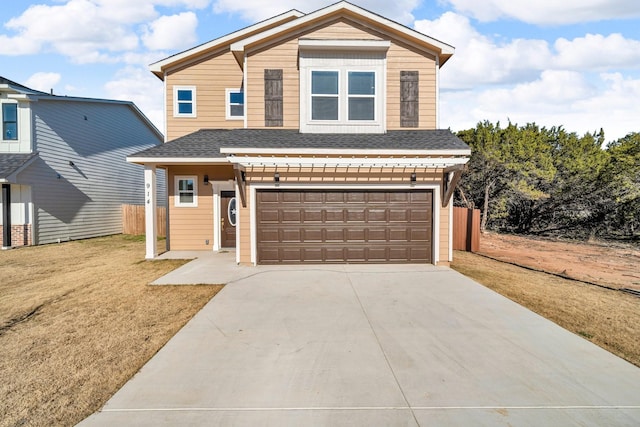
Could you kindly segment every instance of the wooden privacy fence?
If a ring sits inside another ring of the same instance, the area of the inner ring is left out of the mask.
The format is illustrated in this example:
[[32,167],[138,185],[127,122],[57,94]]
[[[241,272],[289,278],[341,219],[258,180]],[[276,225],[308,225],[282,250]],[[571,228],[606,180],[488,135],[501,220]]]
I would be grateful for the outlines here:
[[[145,234],[145,207],[136,205],[122,205],[122,212],[123,234],[136,235],[141,235]],[[166,237],[166,207],[157,207],[157,225],[156,230],[159,237]]]
[[480,209],[471,209],[460,207],[454,207],[453,216],[453,249],[473,252],[477,252],[479,250],[480,242]]

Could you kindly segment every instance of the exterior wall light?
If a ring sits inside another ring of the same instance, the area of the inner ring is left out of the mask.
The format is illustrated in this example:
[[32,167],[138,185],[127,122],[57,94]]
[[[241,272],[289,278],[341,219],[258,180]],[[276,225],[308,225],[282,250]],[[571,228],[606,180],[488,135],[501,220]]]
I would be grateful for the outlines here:
[[411,174],[410,177],[411,184],[415,184],[417,180],[417,177],[415,172]]
[[204,177],[204,185],[208,185],[209,183],[209,178],[207,174],[205,174]]
[[275,173],[274,174],[274,182],[277,183],[280,181],[280,176],[278,172],[277,172]]

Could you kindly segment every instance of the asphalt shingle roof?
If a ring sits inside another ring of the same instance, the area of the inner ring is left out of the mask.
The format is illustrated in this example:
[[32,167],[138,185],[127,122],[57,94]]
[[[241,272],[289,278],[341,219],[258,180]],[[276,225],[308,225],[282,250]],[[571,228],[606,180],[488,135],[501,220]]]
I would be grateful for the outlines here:
[[189,158],[209,158],[226,157],[220,153],[220,147],[231,148],[271,148],[294,149],[363,149],[382,150],[387,149],[408,150],[451,150],[470,149],[467,145],[449,130],[411,130],[389,131],[383,134],[337,134],[301,133],[297,130],[257,129],[202,129],[164,144],[144,150],[130,156],[138,158],[170,158],[174,157]]
[[8,177],[17,171],[34,157],[37,156],[37,153],[28,153],[24,154],[10,153],[0,153],[0,179],[4,179]]

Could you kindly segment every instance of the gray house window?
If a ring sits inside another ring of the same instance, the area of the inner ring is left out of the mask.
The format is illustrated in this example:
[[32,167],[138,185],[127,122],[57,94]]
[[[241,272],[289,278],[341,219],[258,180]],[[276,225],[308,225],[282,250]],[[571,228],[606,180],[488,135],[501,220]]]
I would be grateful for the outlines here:
[[312,120],[338,120],[339,114],[339,71],[312,71],[311,88],[311,112]]
[[11,103],[2,103],[3,140],[18,140],[17,112],[17,104]]
[[348,72],[348,120],[375,120],[375,72]]

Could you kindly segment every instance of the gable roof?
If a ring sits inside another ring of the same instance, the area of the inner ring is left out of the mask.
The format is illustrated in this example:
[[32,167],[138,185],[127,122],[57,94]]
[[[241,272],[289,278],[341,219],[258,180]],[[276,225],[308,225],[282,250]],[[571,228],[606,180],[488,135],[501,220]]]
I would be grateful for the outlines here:
[[378,29],[412,43],[417,46],[438,56],[440,67],[452,56],[455,50],[452,46],[394,21],[345,1],[341,1],[310,13],[304,14],[294,9],[266,20],[171,56],[150,65],[150,71],[163,81],[165,71],[188,64],[212,53],[225,49],[231,49],[241,67],[243,66],[242,58],[246,49],[256,46],[281,37],[288,34],[307,29],[311,26],[341,16],[365,22]]
[[20,84],[1,76],[0,77],[0,89],[4,88],[23,93],[46,95],[48,94],[45,92],[39,91],[32,89]]
[[240,64],[242,64],[241,57],[248,48],[262,44],[270,40],[279,38],[291,33],[307,29],[317,23],[324,22],[334,17],[345,17],[368,22],[375,28],[391,34],[440,56],[440,67],[452,56],[455,50],[452,46],[382,16],[369,11],[346,1],[341,1],[315,11],[297,19],[240,40],[231,45],[231,50]]
[[37,153],[0,153],[0,182],[13,182],[15,179],[15,175],[35,160],[38,155]]
[[202,129],[195,132],[158,146],[130,155],[126,160],[136,163],[155,163],[182,161],[191,163],[196,162],[227,162],[226,156],[229,152],[240,153],[291,154],[309,154],[334,155],[355,154],[374,156],[379,155],[399,155],[403,154],[419,156],[436,155],[470,155],[470,148],[449,130],[413,130],[389,131],[383,134],[325,134],[301,133],[297,130],[259,129]]
[[90,102],[104,104],[116,104],[126,106],[132,110],[134,114],[140,118],[156,135],[160,141],[164,141],[164,136],[142,111],[131,101],[116,100],[96,98],[65,96],[51,94],[44,92],[32,89],[1,76],[0,77],[0,91],[10,92],[8,98],[12,99],[46,101],[73,102]]
[[195,47],[178,53],[156,62],[149,66],[152,73],[162,80],[164,80],[164,70],[187,63],[192,60],[229,46],[232,43],[241,39],[269,29],[300,17],[304,15],[301,11],[293,9],[286,12],[218,38],[202,44]]

